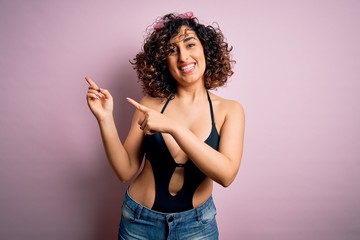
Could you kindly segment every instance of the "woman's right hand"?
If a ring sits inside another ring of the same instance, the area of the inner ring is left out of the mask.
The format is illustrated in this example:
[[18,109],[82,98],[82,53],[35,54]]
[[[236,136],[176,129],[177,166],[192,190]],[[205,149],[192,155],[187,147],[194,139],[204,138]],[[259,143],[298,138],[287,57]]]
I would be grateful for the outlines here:
[[101,121],[113,116],[113,99],[111,95],[108,90],[104,89],[98,87],[93,80],[89,77],[85,77],[85,80],[88,82],[89,86],[88,91],[86,96],[88,105],[90,109],[98,121]]

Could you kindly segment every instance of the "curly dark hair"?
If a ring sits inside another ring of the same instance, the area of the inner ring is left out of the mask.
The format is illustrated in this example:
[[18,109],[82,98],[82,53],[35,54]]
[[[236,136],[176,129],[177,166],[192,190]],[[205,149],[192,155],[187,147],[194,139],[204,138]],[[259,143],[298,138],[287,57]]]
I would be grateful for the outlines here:
[[148,35],[145,39],[142,51],[138,53],[131,63],[136,71],[144,93],[153,97],[167,98],[175,93],[177,89],[177,85],[175,80],[170,73],[167,64],[166,59],[170,52],[170,39],[178,34],[181,27],[186,26],[194,31],[202,44],[206,61],[206,67],[204,75],[204,81],[206,89],[215,89],[225,84],[230,76],[233,74],[232,65],[235,61],[231,59],[230,53],[232,50],[225,41],[222,33],[219,27],[207,26],[199,23],[198,19],[191,16],[186,18],[184,14],[176,14],[172,13],[164,16],[157,21],[149,31]]

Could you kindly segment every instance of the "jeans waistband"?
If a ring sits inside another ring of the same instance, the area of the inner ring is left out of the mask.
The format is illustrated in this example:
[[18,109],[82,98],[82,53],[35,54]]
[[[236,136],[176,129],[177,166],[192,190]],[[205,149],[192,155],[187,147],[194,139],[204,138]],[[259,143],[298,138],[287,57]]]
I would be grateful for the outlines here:
[[132,199],[127,190],[124,198],[124,204],[135,213],[135,217],[139,219],[142,218],[151,219],[161,221],[166,221],[170,218],[175,219],[182,221],[186,221],[188,220],[195,219],[199,220],[208,210],[212,208],[216,209],[213,200],[212,196],[209,197],[207,201],[202,204],[198,207],[183,212],[169,213],[164,213],[155,211],[144,206]]

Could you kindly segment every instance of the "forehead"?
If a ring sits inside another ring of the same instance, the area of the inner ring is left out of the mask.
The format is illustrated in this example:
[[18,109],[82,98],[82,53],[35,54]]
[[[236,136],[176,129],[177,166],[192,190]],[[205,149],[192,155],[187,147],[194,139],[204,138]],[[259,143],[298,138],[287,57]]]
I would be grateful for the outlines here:
[[182,26],[180,29],[179,33],[171,38],[170,41],[170,43],[177,43],[183,41],[187,38],[191,37],[196,39],[196,33],[190,28],[186,26]]

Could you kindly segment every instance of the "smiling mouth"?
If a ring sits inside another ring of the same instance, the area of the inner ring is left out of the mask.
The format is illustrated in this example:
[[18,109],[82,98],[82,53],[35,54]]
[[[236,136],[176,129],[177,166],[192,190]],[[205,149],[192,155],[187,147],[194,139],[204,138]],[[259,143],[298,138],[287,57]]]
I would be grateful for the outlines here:
[[195,63],[194,63],[187,65],[180,68],[181,71],[185,73],[190,72],[195,68]]

